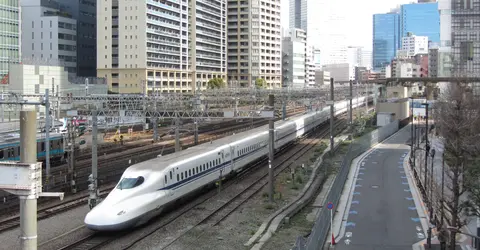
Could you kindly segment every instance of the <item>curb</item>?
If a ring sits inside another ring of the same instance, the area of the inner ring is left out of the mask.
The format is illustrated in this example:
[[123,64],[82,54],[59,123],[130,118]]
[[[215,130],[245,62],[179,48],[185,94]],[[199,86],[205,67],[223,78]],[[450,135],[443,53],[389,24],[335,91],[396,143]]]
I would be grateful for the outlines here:
[[[313,186],[319,186],[324,179],[317,178],[317,171],[320,167],[323,162],[323,157],[331,150],[329,145],[324,151],[317,159],[313,164],[316,166],[313,170],[308,181],[301,192],[297,196],[295,199],[268,217],[262,224],[257,231],[249,240],[244,246],[250,246],[256,242],[259,237],[263,234],[263,235],[258,241],[251,249],[260,249],[271,237],[281,224],[285,217],[295,214],[304,207],[313,196],[313,195],[316,190],[311,188]],[[334,145],[334,151],[340,146],[340,144],[348,138],[347,136],[341,136]],[[265,229],[267,231],[264,233]]]

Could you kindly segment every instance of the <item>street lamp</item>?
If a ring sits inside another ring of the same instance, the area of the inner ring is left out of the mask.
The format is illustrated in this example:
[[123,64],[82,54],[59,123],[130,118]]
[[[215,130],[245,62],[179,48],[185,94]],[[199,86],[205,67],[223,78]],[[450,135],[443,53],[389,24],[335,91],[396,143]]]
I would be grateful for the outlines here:
[[[422,103],[422,106],[425,106],[426,118],[426,130],[425,134],[426,138],[426,143],[425,160],[425,169],[424,167],[425,172],[426,174],[427,173],[428,155],[430,151],[430,147],[428,139],[428,111],[429,103]],[[424,181],[425,185],[427,184],[427,176],[425,173]]]

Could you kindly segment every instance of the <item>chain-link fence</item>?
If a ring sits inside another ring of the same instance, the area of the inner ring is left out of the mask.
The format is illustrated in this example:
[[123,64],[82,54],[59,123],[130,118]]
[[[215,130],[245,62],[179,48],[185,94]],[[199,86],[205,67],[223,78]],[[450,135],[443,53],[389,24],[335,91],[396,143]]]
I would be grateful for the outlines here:
[[351,143],[342,163],[340,169],[322,208],[319,213],[316,221],[312,229],[311,233],[307,239],[302,239],[302,236],[299,236],[293,249],[297,250],[301,250],[305,249],[310,250],[315,250],[322,249],[325,243],[330,227],[330,213],[328,209],[326,209],[328,202],[332,202],[336,208],[337,207],[345,184],[351,167],[352,161],[366,151],[371,147],[385,139],[399,130],[399,122],[398,120],[362,136]]

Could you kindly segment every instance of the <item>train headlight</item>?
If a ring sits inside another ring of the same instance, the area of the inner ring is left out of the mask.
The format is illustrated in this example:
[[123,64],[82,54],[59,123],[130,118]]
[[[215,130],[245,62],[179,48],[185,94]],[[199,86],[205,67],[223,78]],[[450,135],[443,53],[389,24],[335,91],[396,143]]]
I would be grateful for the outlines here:
[[119,212],[116,214],[119,216],[125,214],[125,210],[123,210]]

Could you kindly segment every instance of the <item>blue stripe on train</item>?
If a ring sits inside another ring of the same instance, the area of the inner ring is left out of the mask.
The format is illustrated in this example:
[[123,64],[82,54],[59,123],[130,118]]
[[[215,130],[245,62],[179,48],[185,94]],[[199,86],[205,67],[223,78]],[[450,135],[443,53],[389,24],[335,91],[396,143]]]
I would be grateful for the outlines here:
[[[231,160],[230,160],[219,165],[197,174],[175,183],[166,187],[157,190],[177,189],[187,184],[205,176],[218,169],[226,167],[231,164]],[[237,161],[242,159],[243,158],[250,156],[267,147],[268,145],[264,146],[247,153],[237,157],[233,159],[233,161]],[[277,142],[285,138],[286,137],[298,132],[298,130],[304,129],[306,127],[304,126],[294,131],[289,133],[274,141]]]
[[[5,144],[1,144],[0,147],[0,149],[11,147],[19,146],[20,142],[16,142],[16,143]],[[62,137],[51,137],[49,141],[53,141],[58,140],[64,138]],[[41,138],[43,139],[37,139],[37,143],[40,142],[46,141],[45,140],[45,138]]]

